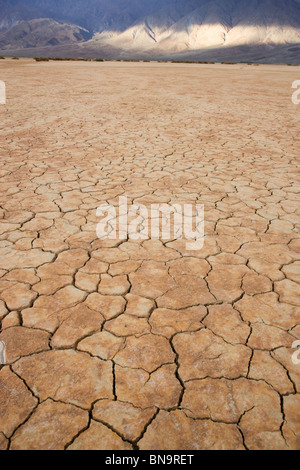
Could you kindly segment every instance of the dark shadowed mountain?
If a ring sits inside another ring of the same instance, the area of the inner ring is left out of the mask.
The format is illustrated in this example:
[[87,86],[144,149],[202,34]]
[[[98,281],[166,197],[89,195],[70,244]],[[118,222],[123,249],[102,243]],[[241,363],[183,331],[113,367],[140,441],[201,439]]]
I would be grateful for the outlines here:
[[0,0],[0,29],[17,21],[25,20],[26,21],[38,18],[49,18],[62,22],[76,24],[93,32],[100,32],[104,30],[124,30],[139,18],[152,12],[158,11],[162,7],[172,2],[172,0]]
[[194,60],[201,57],[230,58],[231,51],[235,60],[240,60],[249,53],[253,60],[281,61],[300,62],[299,52],[300,42],[300,0],[102,0],[0,0],[0,53],[11,51],[34,56],[38,52],[43,55],[61,51],[71,55],[109,56],[151,58],[190,58]]

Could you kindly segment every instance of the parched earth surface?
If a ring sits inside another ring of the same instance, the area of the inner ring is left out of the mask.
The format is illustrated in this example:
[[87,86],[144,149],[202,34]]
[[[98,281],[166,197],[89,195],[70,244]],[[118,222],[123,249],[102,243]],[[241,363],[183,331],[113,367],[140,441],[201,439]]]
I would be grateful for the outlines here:
[[[6,347],[6,363],[0,369],[0,449],[291,449],[300,449],[300,368],[295,341],[300,340],[299,108],[291,103],[291,82],[300,78],[298,67],[103,63],[36,63],[32,60],[6,60],[0,62],[0,79],[7,83],[7,104],[0,106],[1,147],[0,192],[0,339]],[[187,251],[185,240],[98,240],[96,208],[106,202],[116,206],[120,195],[135,203],[205,204],[205,241],[202,250]]]

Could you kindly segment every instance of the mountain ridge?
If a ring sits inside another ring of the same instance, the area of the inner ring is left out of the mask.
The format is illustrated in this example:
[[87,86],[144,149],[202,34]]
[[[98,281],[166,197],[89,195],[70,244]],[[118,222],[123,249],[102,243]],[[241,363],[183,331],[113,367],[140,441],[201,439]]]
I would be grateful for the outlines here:
[[44,48],[50,51],[56,47],[78,46],[78,53],[86,54],[87,49],[97,56],[103,51],[112,51],[117,57],[175,58],[182,55],[190,56],[199,52],[199,57],[205,52],[218,49],[226,55],[229,49],[248,47],[254,49],[266,50],[266,58],[274,53],[275,49],[281,50],[295,48],[295,55],[288,60],[299,61],[298,46],[300,42],[300,0],[188,0],[184,2],[177,0],[107,0],[91,0],[87,3],[81,0],[0,0],[0,52],[31,50]]

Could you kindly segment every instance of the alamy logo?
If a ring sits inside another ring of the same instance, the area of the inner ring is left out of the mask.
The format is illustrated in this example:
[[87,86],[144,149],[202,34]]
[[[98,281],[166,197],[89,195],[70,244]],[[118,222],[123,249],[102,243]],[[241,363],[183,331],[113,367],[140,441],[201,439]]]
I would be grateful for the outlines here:
[[6,104],[6,86],[4,82],[0,80],[0,104]]
[[97,217],[102,217],[101,221],[97,224],[96,232],[99,239],[140,240],[171,240],[186,239],[186,250],[201,250],[204,243],[204,206],[200,204],[172,204],[151,204],[149,208],[142,204],[132,204],[128,206],[128,201],[126,196],[120,196],[118,208],[108,203],[103,204],[98,208],[96,213]]
[[292,349],[298,349],[293,353],[292,357],[292,360],[293,364],[298,365],[300,365],[300,340],[298,340],[294,342],[292,346]]
[[2,365],[6,364],[6,347],[4,342],[2,341],[0,341],[0,365]]
[[292,88],[297,90],[292,94],[292,101],[295,105],[299,105],[300,103],[300,80],[293,81]]

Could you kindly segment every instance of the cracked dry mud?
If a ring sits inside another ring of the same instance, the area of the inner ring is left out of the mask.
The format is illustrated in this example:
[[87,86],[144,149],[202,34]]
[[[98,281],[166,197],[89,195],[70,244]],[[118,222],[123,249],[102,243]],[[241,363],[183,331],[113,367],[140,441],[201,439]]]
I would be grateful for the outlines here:
[[[7,84],[7,106],[1,106],[0,233],[0,340],[6,344],[6,365],[0,369],[0,449],[300,449],[300,366],[292,363],[293,343],[300,338],[300,316],[299,109],[291,103],[291,84],[298,76],[295,67],[103,63],[35,63],[31,60],[1,62],[1,78]],[[185,240],[153,241],[98,241],[96,234],[96,208],[106,201],[117,206],[121,194],[138,203],[203,203],[205,207],[205,244],[201,251],[186,251]]]

